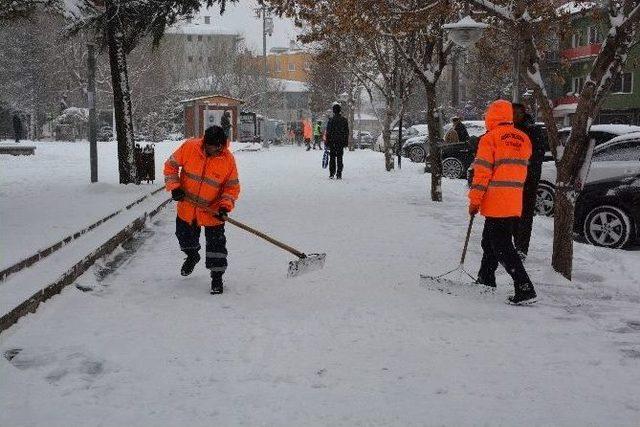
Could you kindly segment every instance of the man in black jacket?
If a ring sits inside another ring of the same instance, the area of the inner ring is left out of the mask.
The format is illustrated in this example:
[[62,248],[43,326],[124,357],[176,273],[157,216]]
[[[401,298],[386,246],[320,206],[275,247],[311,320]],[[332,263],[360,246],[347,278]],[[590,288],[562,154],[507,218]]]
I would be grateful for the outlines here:
[[15,141],[17,143],[19,143],[21,138],[22,138],[22,123],[20,118],[18,114],[16,112],[13,117],[13,125]]
[[537,188],[541,175],[541,169],[546,149],[543,131],[540,127],[535,125],[535,122],[532,116],[526,112],[526,108],[523,104],[513,103],[514,117],[514,124],[516,128],[527,134],[532,144],[532,154],[529,161],[527,177],[524,185],[522,214],[514,230],[514,244],[522,260],[526,258],[528,252],[531,234],[537,194]]
[[[334,175],[338,179],[342,179],[343,163],[343,158],[344,148],[348,146],[348,142],[349,128],[347,119],[341,116],[341,106],[337,103],[332,106],[334,116],[329,119],[326,129],[326,140],[325,144],[329,147],[330,155],[329,172],[330,170],[330,179],[334,179]],[[336,168],[336,162],[337,164],[337,171]]]

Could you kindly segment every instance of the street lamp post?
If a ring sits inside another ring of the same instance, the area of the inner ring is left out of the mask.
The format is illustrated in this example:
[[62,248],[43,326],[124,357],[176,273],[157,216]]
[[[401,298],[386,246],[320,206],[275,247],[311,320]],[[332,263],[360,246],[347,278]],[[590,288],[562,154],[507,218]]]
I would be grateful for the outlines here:
[[262,108],[264,120],[266,121],[268,105],[268,73],[267,50],[267,36],[272,36],[274,27],[273,20],[264,4],[259,8],[255,9],[257,19],[258,18],[262,18],[263,53],[263,87]]

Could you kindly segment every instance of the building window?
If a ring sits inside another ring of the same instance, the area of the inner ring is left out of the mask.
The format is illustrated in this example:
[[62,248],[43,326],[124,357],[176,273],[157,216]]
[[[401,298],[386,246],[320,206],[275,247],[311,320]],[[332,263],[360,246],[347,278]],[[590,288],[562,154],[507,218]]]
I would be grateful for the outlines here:
[[193,62],[193,58],[192,56],[188,56],[188,58],[187,58],[189,63],[192,63]]
[[202,41],[203,40],[203,36],[202,35],[198,35],[197,38],[198,41]]
[[579,94],[582,90],[584,86],[585,81],[585,77],[574,77],[573,80],[573,85],[572,90],[574,94]]
[[598,44],[602,42],[602,35],[598,27],[596,26],[592,26],[588,28],[589,42],[589,44]]
[[204,19],[204,23],[206,24],[210,24],[210,16],[205,16]]
[[572,47],[574,48],[587,45],[586,44],[586,33],[584,29],[580,29],[572,35]]
[[289,63],[288,68],[289,71],[291,72],[295,72],[296,70],[296,65],[293,63]]
[[187,35],[187,41],[191,42],[192,41],[192,37],[191,35]]
[[613,93],[624,93],[628,94],[632,93],[633,76],[631,72],[626,72],[619,75],[617,79],[613,83],[611,91]]
[[276,73],[280,73],[281,71],[281,65],[279,61],[277,59],[275,62],[275,71]]

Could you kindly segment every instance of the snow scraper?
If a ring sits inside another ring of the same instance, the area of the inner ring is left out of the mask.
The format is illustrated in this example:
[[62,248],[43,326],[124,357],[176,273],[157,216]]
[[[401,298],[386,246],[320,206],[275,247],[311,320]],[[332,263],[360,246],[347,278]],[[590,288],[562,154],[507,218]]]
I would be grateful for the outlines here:
[[326,257],[326,253],[306,254],[259,231],[249,226],[227,216],[225,220],[227,222],[251,233],[273,244],[278,247],[287,251],[298,257],[298,259],[289,262],[289,265],[287,277],[294,277],[309,272],[321,269],[324,267]]
[[[463,272],[465,274],[475,282],[477,280],[470,273],[465,270],[464,265],[465,258],[475,215],[471,215],[469,222],[468,227],[459,265],[455,268],[442,274],[436,276],[420,275],[421,280],[423,283],[428,282],[437,286],[442,285],[452,285],[455,287],[460,287],[462,283],[448,279],[446,276],[458,272],[460,276]],[[439,290],[447,292],[447,290],[439,288]]]
[[[326,253],[322,253],[306,254],[259,231],[226,215],[225,221],[261,238],[276,246],[289,252],[298,257],[298,259],[289,262],[289,265],[287,277],[291,278],[305,273],[322,269],[325,263]],[[204,209],[216,217],[218,213],[209,208],[205,208],[197,206]]]

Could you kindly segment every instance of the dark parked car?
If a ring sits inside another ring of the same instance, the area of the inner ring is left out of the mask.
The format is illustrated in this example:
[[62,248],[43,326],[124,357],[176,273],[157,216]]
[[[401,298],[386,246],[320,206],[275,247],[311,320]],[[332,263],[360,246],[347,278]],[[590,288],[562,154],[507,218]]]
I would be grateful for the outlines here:
[[[471,165],[475,157],[475,153],[477,149],[479,138],[475,136],[471,136],[468,141],[456,143],[440,143],[442,158],[442,173],[444,177],[455,179],[464,178],[467,170]],[[427,172],[429,169],[429,158],[427,158]]]
[[634,242],[640,243],[640,174],[621,178],[611,178],[586,184],[576,200],[574,231],[585,238],[588,242],[594,245],[612,248],[622,248]]

